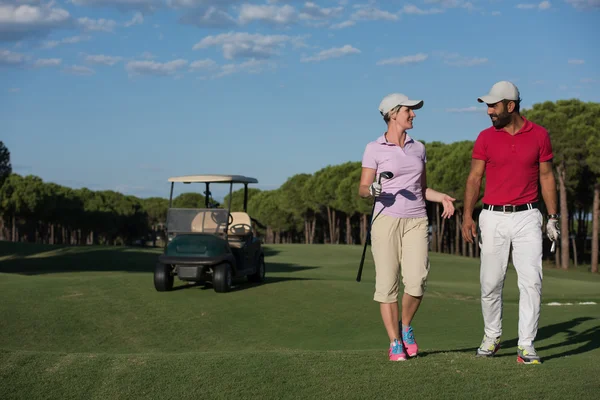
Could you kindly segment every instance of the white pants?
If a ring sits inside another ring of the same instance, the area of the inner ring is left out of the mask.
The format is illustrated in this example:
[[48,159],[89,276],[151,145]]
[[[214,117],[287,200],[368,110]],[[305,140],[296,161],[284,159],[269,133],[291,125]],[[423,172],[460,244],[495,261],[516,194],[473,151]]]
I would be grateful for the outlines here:
[[519,300],[518,345],[531,345],[537,333],[540,310],[542,286],[542,229],[543,217],[540,211],[536,209],[507,213],[492,211],[484,209],[480,215],[479,221],[481,244],[481,263],[480,267],[481,301],[485,333],[489,337],[495,338],[502,335],[502,294],[511,244],[512,244],[512,260],[518,276]]

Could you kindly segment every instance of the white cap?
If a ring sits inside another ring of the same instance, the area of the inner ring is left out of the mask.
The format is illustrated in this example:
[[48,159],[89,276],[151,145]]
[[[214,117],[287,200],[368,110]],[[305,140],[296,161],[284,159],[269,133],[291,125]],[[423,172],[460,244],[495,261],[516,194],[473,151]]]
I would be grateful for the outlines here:
[[483,103],[489,104],[493,104],[499,102],[503,100],[512,100],[516,101],[519,100],[519,91],[517,87],[512,83],[508,81],[501,81],[494,84],[488,94],[478,98],[478,102]]
[[415,109],[420,109],[423,105],[423,100],[411,100],[405,95],[401,93],[393,93],[384,97],[380,103],[379,108],[380,113],[383,115],[387,114],[390,110],[399,105],[409,107]]

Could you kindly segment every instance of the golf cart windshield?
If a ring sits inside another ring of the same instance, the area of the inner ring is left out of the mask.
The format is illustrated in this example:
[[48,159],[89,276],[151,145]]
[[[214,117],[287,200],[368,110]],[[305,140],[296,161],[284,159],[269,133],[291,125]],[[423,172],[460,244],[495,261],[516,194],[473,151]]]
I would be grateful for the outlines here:
[[167,228],[169,232],[174,234],[193,233],[225,234],[227,228],[229,215],[229,209],[207,208],[200,209],[180,208],[170,208],[167,212]]

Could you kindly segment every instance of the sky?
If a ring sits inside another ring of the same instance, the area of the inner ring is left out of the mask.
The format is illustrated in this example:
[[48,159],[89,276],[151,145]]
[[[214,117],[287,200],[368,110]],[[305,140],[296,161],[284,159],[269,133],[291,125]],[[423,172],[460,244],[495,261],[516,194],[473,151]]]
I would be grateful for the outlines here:
[[[313,173],[328,165],[361,160],[365,145],[386,131],[377,105],[385,95],[395,91],[425,102],[408,134],[417,140],[450,142],[473,139],[491,123],[477,99],[499,80],[510,80],[519,87],[524,108],[548,100],[578,98],[584,101],[600,101],[600,53],[596,44],[600,33],[600,0],[560,0],[535,2],[499,0],[416,0],[412,1],[288,0],[0,0],[0,139],[10,150],[13,171],[70,187],[117,191],[145,198],[152,196],[169,197],[169,176],[201,174],[238,174],[256,177],[260,184],[251,186],[264,190],[276,189],[295,173]],[[221,199],[229,187],[213,187],[214,198]]]

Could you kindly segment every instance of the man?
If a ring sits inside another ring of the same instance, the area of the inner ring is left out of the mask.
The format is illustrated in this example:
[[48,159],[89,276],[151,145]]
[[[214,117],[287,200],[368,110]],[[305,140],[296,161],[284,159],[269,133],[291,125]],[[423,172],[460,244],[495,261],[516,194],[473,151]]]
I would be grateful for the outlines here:
[[518,276],[519,299],[519,312],[517,361],[526,364],[539,364],[540,359],[535,350],[533,342],[537,333],[541,301],[542,275],[542,230],[543,218],[538,205],[538,178],[542,191],[542,196],[548,212],[547,235],[552,242],[559,238],[556,186],[551,163],[553,156],[551,143],[547,130],[520,115],[520,95],[517,87],[507,80],[495,83],[488,94],[479,98],[478,102],[487,104],[487,111],[493,125],[479,133],[472,154],[471,170],[466,183],[462,236],[468,242],[473,244],[473,237],[477,237],[477,229],[472,217],[474,206],[478,200],[482,178],[485,174],[486,182],[482,211],[479,218],[479,245],[481,249],[480,281],[481,285],[481,301],[485,334],[476,355],[488,357],[493,356],[499,348],[502,329],[502,293],[510,249],[512,244],[512,260]]

